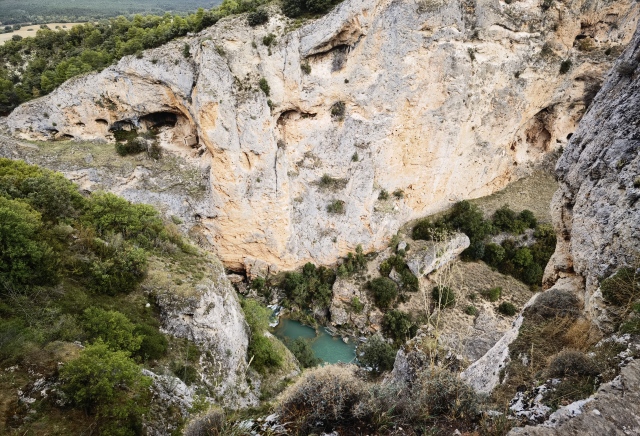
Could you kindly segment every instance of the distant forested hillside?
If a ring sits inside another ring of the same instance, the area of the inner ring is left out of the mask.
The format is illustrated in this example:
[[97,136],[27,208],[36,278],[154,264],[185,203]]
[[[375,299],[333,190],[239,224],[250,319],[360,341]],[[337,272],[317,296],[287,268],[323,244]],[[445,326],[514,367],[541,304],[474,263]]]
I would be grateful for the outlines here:
[[151,14],[162,14],[168,11],[176,13],[192,12],[201,7],[209,9],[221,3],[221,0],[108,0],[104,1],[94,0],[0,0],[0,21],[3,25],[30,22],[34,24],[59,21],[78,22],[138,13]]

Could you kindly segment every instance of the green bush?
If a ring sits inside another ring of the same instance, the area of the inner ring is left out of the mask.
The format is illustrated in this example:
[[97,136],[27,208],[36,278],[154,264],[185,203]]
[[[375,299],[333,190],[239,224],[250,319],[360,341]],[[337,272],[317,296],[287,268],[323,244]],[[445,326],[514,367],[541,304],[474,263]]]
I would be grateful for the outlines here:
[[116,311],[108,311],[95,307],[90,307],[84,311],[83,318],[83,326],[91,341],[99,341],[105,344],[113,351],[123,351],[133,353],[139,349],[142,342],[143,338],[135,333],[135,327],[124,314]]
[[272,34],[274,33],[269,33],[269,34],[264,36],[262,41],[263,45],[269,47],[275,43],[276,39],[276,35]]
[[309,75],[311,72],[311,67],[309,63],[305,61],[306,62],[301,63],[301,68],[302,72],[306,75]]
[[112,351],[106,344],[97,343],[88,346],[82,351],[79,357],[64,365],[60,371],[60,378],[61,388],[73,405],[83,408],[88,413],[96,416],[101,434],[135,435],[141,430],[141,418],[148,411],[150,379],[143,376],[139,367],[129,358],[127,353],[122,351]]
[[43,220],[56,223],[67,218],[74,218],[78,216],[84,207],[85,201],[75,185],[69,181],[61,174],[57,173],[18,161],[0,158],[0,195],[12,199],[21,199],[28,203],[41,214]]
[[340,101],[333,104],[330,111],[333,118],[341,120],[344,118],[346,111],[346,106],[344,102]]
[[147,253],[142,249],[133,247],[128,244],[124,244],[120,247],[109,251],[109,255],[103,257],[95,260],[89,265],[90,284],[90,288],[99,293],[109,295],[124,294],[132,292],[144,278],[147,270]]
[[531,228],[535,227],[536,223],[535,217],[531,211],[527,210],[522,211],[520,214],[517,214],[507,206],[505,205],[493,213],[493,224],[494,228],[507,232],[510,232],[516,234],[522,234],[526,228]]
[[437,307],[445,308],[452,307],[455,303],[455,295],[454,291],[450,288],[445,286],[435,286],[432,290],[432,296],[434,303]]
[[386,277],[378,277],[368,282],[368,287],[371,291],[374,297],[374,300],[377,306],[381,309],[386,309],[394,302],[398,295],[397,285],[390,279]]
[[562,61],[560,67],[560,71],[559,69],[560,74],[566,74],[570,70],[572,66],[572,61],[569,59],[567,59]]
[[19,200],[13,200],[0,196],[0,280],[5,286],[0,287],[0,294],[6,292],[9,287],[18,287],[36,285],[52,285],[58,281],[58,260],[52,248],[43,237],[44,230],[41,215],[29,205]]
[[286,344],[289,349],[293,354],[303,368],[308,368],[316,366],[323,362],[322,360],[316,357],[308,341],[302,338],[298,338]]
[[269,96],[270,94],[270,87],[266,79],[265,78],[261,78],[259,82],[259,86],[260,88],[266,96]]
[[378,199],[378,200],[382,200],[382,201],[390,199],[389,198],[389,194],[387,190],[383,189],[379,192]]
[[417,331],[417,327],[408,314],[399,310],[391,310],[384,314],[382,325],[383,330],[387,336],[393,339],[397,343],[403,343],[414,336]]
[[144,360],[156,360],[161,358],[166,355],[168,348],[168,342],[166,336],[160,332],[157,328],[146,324],[140,324],[135,327],[134,334],[142,338],[139,348],[135,354]]
[[505,257],[505,251],[503,247],[498,244],[490,243],[485,245],[485,247],[483,259],[488,265],[496,267],[499,266]]
[[465,314],[472,316],[477,316],[478,312],[478,310],[475,306],[469,305],[464,309]]
[[345,202],[341,200],[333,199],[327,206],[327,210],[329,213],[336,214],[344,214],[345,212]]
[[359,244],[356,248],[355,253],[350,252],[344,260],[340,267],[342,275],[340,276],[347,276],[357,272],[366,270],[367,260],[364,254],[362,246]]
[[502,302],[498,307],[498,311],[502,314],[508,316],[513,316],[517,313],[517,309],[516,308],[512,303],[508,302]]
[[535,316],[545,319],[551,319],[559,317],[565,317],[569,316],[574,317],[579,315],[580,311],[580,303],[576,296],[569,292],[556,289],[551,289],[537,295],[536,299],[533,304],[526,309],[527,317],[532,318]]
[[302,308],[316,307],[325,308],[329,306],[332,296],[332,286],[335,281],[335,275],[333,271],[325,267],[316,268],[312,263],[307,263],[303,268],[303,273],[293,272],[287,272],[282,283],[288,302]]
[[195,383],[200,379],[198,372],[194,366],[188,363],[182,362],[172,362],[171,366],[171,370],[175,376],[179,378],[182,381],[188,386],[190,386]]
[[249,13],[247,17],[247,23],[249,26],[254,27],[265,23],[269,20],[269,16],[267,11],[263,9],[259,9]]
[[351,302],[351,306],[354,312],[359,314],[363,311],[364,307],[364,305],[357,296],[352,298]]
[[401,253],[396,254],[398,255],[393,255],[381,263],[379,267],[379,271],[382,276],[388,277],[393,269],[400,275],[402,286],[401,284],[402,291],[413,292],[417,292],[419,289],[419,280],[413,274],[407,265]]
[[396,351],[390,344],[385,341],[378,335],[375,335],[370,337],[367,341],[358,348],[359,354],[358,361],[362,366],[371,368],[375,372],[379,374],[392,369],[395,361]]
[[156,209],[149,205],[139,204],[133,204],[122,198],[110,193],[95,193],[89,199],[87,211],[83,217],[83,221],[96,229],[101,238],[113,233],[121,233],[125,239],[133,239],[140,244],[146,247],[150,246],[154,239],[163,235],[164,225]]
[[240,303],[251,332],[251,336],[248,348],[249,359],[253,368],[264,375],[269,369],[280,367],[283,361],[283,357],[278,351],[270,339],[265,336],[269,323],[270,311],[254,300],[250,299],[244,299]]
[[282,5],[282,10],[285,15],[291,18],[295,18],[307,14],[323,14],[329,11],[337,2],[329,0],[283,0]]
[[502,288],[500,287],[495,287],[480,293],[488,300],[492,302],[497,302],[500,298],[502,294]]

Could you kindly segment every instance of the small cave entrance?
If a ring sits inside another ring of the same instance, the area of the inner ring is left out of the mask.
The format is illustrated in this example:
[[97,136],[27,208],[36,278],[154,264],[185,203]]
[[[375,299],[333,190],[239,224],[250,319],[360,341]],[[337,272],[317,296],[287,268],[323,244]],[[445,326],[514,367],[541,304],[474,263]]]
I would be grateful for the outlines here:
[[145,127],[147,130],[158,129],[163,127],[174,128],[178,121],[178,117],[175,113],[169,112],[155,112],[142,116],[139,120],[141,125]]

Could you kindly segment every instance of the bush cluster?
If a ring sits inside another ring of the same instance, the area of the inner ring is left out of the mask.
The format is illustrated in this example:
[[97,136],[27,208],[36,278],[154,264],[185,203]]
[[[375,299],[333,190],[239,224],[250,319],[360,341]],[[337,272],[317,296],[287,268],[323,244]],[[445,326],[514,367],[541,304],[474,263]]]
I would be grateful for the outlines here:
[[387,336],[393,339],[395,343],[399,345],[411,338],[417,333],[418,326],[415,324],[410,315],[399,310],[394,309],[385,313],[383,318],[382,325],[383,330]]
[[289,303],[300,308],[309,308],[314,307],[325,308],[329,306],[332,298],[332,287],[336,277],[334,272],[330,269],[323,266],[317,268],[313,263],[308,263],[304,265],[302,272],[286,272],[282,285]]
[[393,346],[386,342],[383,338],[378,335],[373,335],[365,343],[358,348],[359,355],[358,360],[360,364],[366,368],[369,368],[377,374],[387,371],[392,369],[395,361],[396,351]]
[[362,246],[359,244],[356,248],[355,253],[350,252],[347,256],[338,267],[336,272],[338,276],[343,277],[349,276],[355,273],[363,271],[366,268],[367,260],[364,254]]
[[[556,243],[555,233],[552,227],[548,225],[538,225],[536,218],[530,210],[524,210],[518,214],[507,207],[503,206],[495,212],[491,220],[485,220],[480,210],[474,205],[465,201],[456,204],[450,213],[432,223],[429,219],[419,221],[413,228],[413,238],[430,240],[444,238],[450,231],[462,231],[470,238],[470,246],[462,254],[463,259],[476,260],[481,259],[504,274],[511,275],[529,285],[537,285],[541,284],[544,268],[554,251]],[[527,228],[535,228],[534,235],[535,241],[530,247],[520,246],[512,239],[506,239],[501,245],[484,242],[489,236],[501,231],[517,234],[524,232]]]
[[251,336],[248,348],[248,359],[255,370],[264,374],[270,369],[280,367],[283,362],[283,357],[279,352],[270,338],[265,335],[268,329],[270,312],[267,308],[260,305],[257,301],[250,299],[243,299],[241,304],[247,324],[249,325]]
[[377,277],[367,283],[367,287],[371,292],[374,298],[375,304],[381,309],[388,309],[394,302],[398,295],[398,287],[394,281],[386,277]]
[[370,383],[359,377],[355,367],[331,365],[306,372],[297,382],[286,390],[281,398],[276,411],[283,420],[291,423],[297,434],[320,433],[324,431],[332,431],[337,428],[359,428],[368,434],[376,434],[391,425],[418,431],[433,425],[440,420],[447,422],[471,422],[479,418],[479,401],[473,389],[464,384],[457,375],[440,368],[429,368],[419,373],[411,384],[399,383]]
[[269,15],[267,11],[263,9],[259,9],[249,13],[247,17],[247,24],[252,27],[254,27],[266,23],[269,19]]
[[322,360],[316,357],[311,346],[308,341],[303,338],[298,338],[294,340],[287,342],[286,345],[292,353],[303,368],[308,368],[316,366],[323,362]]
[[379,269],[380,274],[384,277],[389,277],[391,271],[395,269],[396,273],[400,276],[401,282],[401,290],[408,292],[417,292],[419,289],[419,282],[416,276],[409,269],[401,253],[396,254],[398,255],[393,255],[381,263]]
[[432,290],[432,298],[435,306],[443,309],[454,306],[456,301],[455,294],[453,290],[449,287],[445,286],[435,286]]
[[335,4],[339,3],[339,1],[331,0],[283,0],[282,5],[282,10],[285,15],[291,18],[295,18],[304,15],[312,15],[323,14],[329,11]]

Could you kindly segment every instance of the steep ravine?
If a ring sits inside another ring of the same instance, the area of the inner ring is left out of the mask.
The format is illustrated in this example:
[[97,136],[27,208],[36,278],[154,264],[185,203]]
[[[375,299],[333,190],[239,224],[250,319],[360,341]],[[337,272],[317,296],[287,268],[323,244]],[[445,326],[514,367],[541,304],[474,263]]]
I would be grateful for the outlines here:
[[[187,226],[197,226],[226,266],[238,270],[257,263],[273,271],[295,268],[308,261],[328,265],[361,243],[366,251],[379,250],[405,221],[441,210],[459,200],[487,195],[530,172],[546,153],[565,145],[601,82],[602,76],[630,38],[638,17],[638,4],[630,1],[571,3],[553,2],[548,9],[536,1],[503,2],[346,0],[326,16],[293,30],[292,22],[276,13],[265,26],[248,27],[243,16],[227,18],[201,33],[144,53],[142,57],[128,57],[102,72],[70,80],[48,96],[18,107],[7,120],[12,132],[21,137],[110,141],[113,130],[166,124],[161,140],[166,150],[191,157],[193,167],[207,169],[211,193],[189,207],[171,203],[165,211],[181,217]],[[328,212],[329,204],[344,201],[342,213]],[[380,190],[401,193],[386,200],[378,200]],[[257,87],[261,77],[269,84],[269,96]],[[266,46],[262,38],[274,33],[276,43]],[[320,182],[325,173],[337,182],[327,185]],[[189,59],[182,54],[185,43],[191,49]]]

